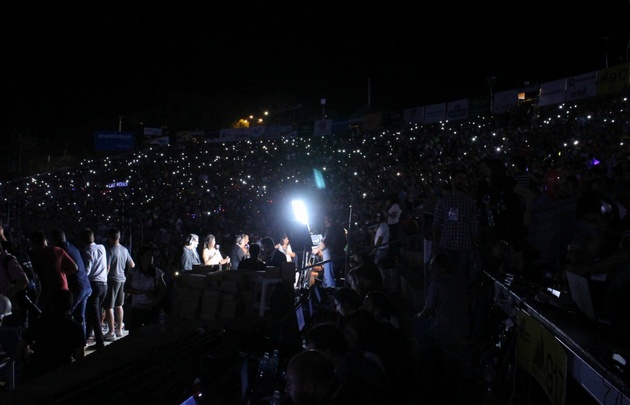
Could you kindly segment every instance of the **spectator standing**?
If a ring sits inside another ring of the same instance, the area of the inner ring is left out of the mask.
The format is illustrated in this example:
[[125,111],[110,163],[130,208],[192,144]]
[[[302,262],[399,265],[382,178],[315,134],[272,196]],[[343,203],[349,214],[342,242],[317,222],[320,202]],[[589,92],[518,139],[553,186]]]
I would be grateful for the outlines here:
[[385,216],[381,213],[376,213],[376,219],[378,223],[374,236],[374,247],[371,253],[374,259],[374,263],[377,265],[384,260],[385,260],[389,252],[389,228]]
[[334,220],[332,215],[325,215],[324,219],[325,231],[324,236],[319,245],[311,250],[315,254],[322,254],[324,273],[324,287],[329,288],[333,288],[341,285],[341,280],[344,275],[344,271],[346,258],[345,251],[347,240],[345,230]]
[[107,294],[104,303],[106,314],[106,319],[109,329],[108,333],[104,336],[105,340],[113,340],[122,336],[124,313],[123,305],[125,296],[124,289],[127,271],[136,266],[127,248],[120,243],[121,233],[117,228],[111,228],[107,235],[109,246],[106,250],[108,266]]
[[276,248],[274,240],[268,236],[262,239],[261,244],[262,258],[267,266],[281,267],[287,260],[286,255]]
[[498,159],[484,159],[481,165],[483,180],[481,184],[482,188],[479,192],[486,215],[481,215],[481,219],[490,229],[489,238],[489,245],[498,240],[503,240],[507,242],[516,250],[520,252],[526,248],[526,241],[528,227],[531,221],[531,208],[534,195],[526,186],[517,182],[513,177],[509,176],[503,160]]
[[368,293],[364,298],[361,309],[365,310],[371,313],[380,325],[386,342],[384,349],[386,353],[383,359],[390,359],[388,363],[387,373],[390,377],[390,382],[395,391],[405,397],[412,395],[413,377],[413,371],[414,365],[412,361],[415,346],[410,325],[402,323],[401,312],[393,302],[392,297],[386,293],[382,291],[375,290]]
[[62,290],[69,290],[67,276],[79,270],[77,265],[68,254],[62,249],[56,246],[49,246],[47,238],[43,230],[38,230],[33,233],[32,238],[32,248],[29,253],[35,271],[41,283],[42,288],[39,303],[42,311],[51,306],[55,291]]
[[[297,255],[293,250],[287,233],[283,233],[280,238],[280,242],[275,245],[276,249],[285,254],[288,263],[295,263],[296,269],[294,283],[297,286],[299,282],[300,273],[301,272],[297,271],[298,265],[298,259]],[[251,250],[250,253],[251,256]]]
[[107,271],[108,273],[106,251],[104,245],[95,243],[95,238],[94,233],[91,229],[87,228],[81,232],[81,238],[84,246],[82,256],[92,291],[87,301],[86,314],[86,335],[93,335],[93,340],[88,338],[88,344],[92,349],[96,349],[104,347],[104,338],[102,328],[102,321],[103,305],[107,292]]
[[292,262],[296,261],[296,253],[292,249],[288,236],[285,232],[280,238],[280,242],[275,245],[275,248],[286,255],[287,259],[287,262]]
[[73,300],[70,310],[73,319],[82,325],[85,334],[86,328],[85,316],[87,301],[92,292],[92,289],[85,268],[84,262],[78,248],[73,244],[67,240],[65,232],[61,229],[54,229],[51,233],[51,240],[54,245],[62,248],[72,259],[78,267],[77,271],[67,276],[69,290],[72,292]]
[[447,192],[443,188],[436,185],[427,191],[422,204],[422,221],[423,243],[423,261],[424,279],[428,281],[424,283],[424,297],[426,294],[430,278],[429,264],[431,259],[433,239],[433,225],[436,205],[438,200]]
[[393,194],[385,201],[385,208],[382,213],[385,217],[389,228],[390,248],[390,252],[395,259],[399,258],[401,241],[400,242],[401,234],[401,227],[400,220],[402,212],[402,208],[397,194]]
[[[471,268],[471,256],[473,249],[477,243],[477,214],[476,201],[466,193],[468,184],[467,175],[463,169],[455,169],[451,175],[452,191],[437,202],[434,218],[432,256],[434,256],[440,252],[447,254],[453,262],[455,272],[460,274],[467,279],[472,279]],[[424,281],[430,283],[429,279]]]
[[470,331],[468,317],[468,307],[467,300],[463,299],[466,295],[466,284],[461,274],[453,271],[453,263],[447,254],[442,253],[435,256],[431,262],[432,281],[429,286],[424,307],[421,312],[416,315],[415,326],[416,341],[418,345],[418,349],[421,356],[433,355],[440,352],[445,345],[464,342]]

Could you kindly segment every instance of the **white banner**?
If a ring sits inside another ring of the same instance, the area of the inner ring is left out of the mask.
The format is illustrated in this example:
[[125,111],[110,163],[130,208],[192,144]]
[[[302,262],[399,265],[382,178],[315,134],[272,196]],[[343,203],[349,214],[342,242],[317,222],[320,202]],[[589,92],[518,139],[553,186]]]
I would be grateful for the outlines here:
[[169,137],[167,136],[163,136],[165,137],[159,137],[148,139],[146,142],[146,144],[157,145],[168,145],[169,143]]
[[597,82],[597,70],[592,72],[567,78],[566,90],[565,97],[566,101],[570,101],[595,96],[597,88],[596,84]]
[[254,132],[252,128],[226,128],[220,130],[219,138],[221,142],[230,142],[250,139],[251,134]]
[[151,128],[145,127],[143,133],[145,134],[143,135],[156,136],[162,136],[162,128]]
[[316,136],[327,136],[332,134],[332,122],[331,118],[326,120],[319,120],[315,121],[314,126],[314,130],[313,135]]
[[417,107],[415,108],[411,108],[404,110],[403,115],[404,125],[407,126],[421,125],[424,121],[424,107]]
[[442,103],[436,104],[429,105],[425,107],[424,124],[438,123],[445,120],[446,103]]
[[542,83],[538,105],[541,106],[564,103],[565,99],[566,84],[567,80],[566,78],[562,79],[549,82]]
[[446,116],[449,121],[454,121],[458,120],[467,119],[469,114],[469,99],[464,99],[460,100],[454,101],[448,103]]

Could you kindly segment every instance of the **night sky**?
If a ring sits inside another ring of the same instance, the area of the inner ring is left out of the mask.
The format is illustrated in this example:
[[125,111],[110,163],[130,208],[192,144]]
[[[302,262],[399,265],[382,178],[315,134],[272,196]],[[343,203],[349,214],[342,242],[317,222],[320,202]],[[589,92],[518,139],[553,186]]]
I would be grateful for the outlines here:
[[248,101],[251,108],[269,98],[284,99],[315,107],[326,97],[328,110],[351,114],[366,108],[369,99],[372,110],[397,110],[488,93],[487,77],[496,76],[495,90],[517,88],[527,81],[533,84],[606,67],[606,56],[610,66],[627,61],[630,36],[630,1],[612,1],[581,8],[574,2],[531,1],[503,2],[417,2],[410,4],[391,2],[371,2],[344,5],[339,2],[260,2],[250,5],[216,2],[190,5],[186,2],[155,2],[149,7],[131,2],[100,5],[52,2],[37,4],[3,4],[3,95],[5,102],[3,131],[22,128],[44,132],[53,128],[111,124],[117,116],[138,113],[178,97],[203,97]]

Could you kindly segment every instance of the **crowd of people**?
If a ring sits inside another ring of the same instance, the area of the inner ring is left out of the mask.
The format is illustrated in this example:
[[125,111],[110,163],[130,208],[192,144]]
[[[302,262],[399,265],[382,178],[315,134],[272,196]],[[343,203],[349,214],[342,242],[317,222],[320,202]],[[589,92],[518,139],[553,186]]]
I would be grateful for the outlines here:
[[[511,113],[496,117],[480,117],[467,121],[408,128],[400,125],[375,133],[365,134],[352,131],[331,136],[227,143],[178,144],[156,147],[100,160],[84,161],[78,166],[2,183],[2,210],[12,240],[26,240],[29,232],[43,222],[49,227],[65,228],[69,236],[77,235],[84,226],[94,229],[98,238],[104,238],[106,230],[114,225],[122,231],[129,244],[153,242],[171,255],[167,257],[169,266],[179,258],[178,247],[189,233],[207,234],[206,229],[216,236],[217,243],[227,248],[235,242],[236,235],[246,233],[257,237],[269,235],[278,240],[285,220],[291,219],[289,200],[299,198],[310,202],[313,233],[322,233],[323,211],[332,211],[336,219],[355,232],[385,207],[387,199],[396,198],[403,209],[399,218],[401,235],[412,231],[426,196],[448,182],[453,166],[463,168],[470,176],[470,193],[475,196],[476,178],[481,176],[479,161],[491,158],[500,160],[513,175],[518,170],[526,170],[528,187],[537,194],[532,209],[577,192],[573,175],[583,183],[606,180],[613,181],[628,152],[623,138],[627,132],[627,105],[622,96],[598,101],[586,100],[576,105],[535,109],[526,105]],[[313,174],[314,168],[324,174],[325,186],[318,189]],[[587,170],[594,158],[600,163]]]
[[50,231],[50,236],[40,228],[30,235],[30,247],[25,251],[21,251],[1,232],[2,274],[0,278],[0,294],[9,298],[10,306],[3,311],[0,338],[0,347],[3,353],[16,360],[17,372],[16,377],[19,382],[27,381],[83,357],[84,349],[95,350],[105,347],[105,340],[113,341],[123,336],[124,319],[131,321],[129,326],[140,327],[143,318],[136,314],[138,308],[144,308],[143,301],[138,298],[133,302],[131,315],[125,318],[123,307],[127,295],[140,293],[144,297],[154,298],[154,290],[147,291],[139,290],[138,282],[153,262],[141,251],[141,261],[137,269],[128,249],[120,243],[120,231],[112,227],[107,234],[108,240],[105,245],[94,243],[94,231],[86,227],[82,232],[78,247],[66,239],[65,231],[57,227]]
[[[124,322],[125,294],[132,295],[130,330],[155,319],[170,279],[201,264],[236,269],[275,265],[300,257],[292,243],[290,200],[298,198],[308,201],[312,211],[309,232],[324,235],[320,244],[307,249],[323,261],[322,286],[335,292],[339,307],[351,306],[333,324],[323,336],[344,335],[338,342],[320,342],[313,327],[310,345],[328,356],[299,355],[288,364],[287,391],[297,405],[306,363],[327,369],[316,376],[331,379],[336,375],[366,382],[380,373],[386,377],[371,386],[376,395],[399,395],[409,388],[399,383],[412,373],[401,362],[412,352],[424,359],[437,343],[448,352],[469,338],[475,320],[467,320],[483,270],[504,271],[506,265],[539,283],[548,277],[560,282],[565,268],[582,273],[612,270],[619,275],[613,279],[611,312],[621,324],[626,318],[615,309],[627,302],[628,272],[617,271],[628,266],[628,209],[630,201],[630,103],[624,94],[541,108],[527,103],[507,114],[422,126],[396,125],[375,133],[348,132],[331,136],[219,143],[170,144],[103,159],[84,161],[79,166],[0,183],[0,204],[7,223],[2,235],[17,263],[9,265],[10,281],[0,273],[0,293],[13,299],[20,286],[37,276],[41,285],[38,306],[46,313],[60,310],[65,299],[51,292],[69,289],[73,298],[68,311],[83,329],[85,342],[93,334],[95,348],[120,335]],[[560,201],[576,201],[575,220],[577,232],[570,245],[583,259],[570,261],[565,257],[544,258],[538,253],[530,231],[533,216]],[[402,264],[404,249],[424,253],[424,306],[417,314],[389,301],[381,270]],[[345,385],[321,380],[322,399],[342,393]],[[47,278],[44,261],[55,262],[54,277]],[[498,253],[506,246],[512,252],[509,264]],[[410,352],[392,352],[392,339],[400,339],[396,349],[409,348]],[[375,324],[387,325],[377,333],[366,333]],[[357,363],[339,363],[340,356],[356,358]],[[374,375],[355,375],[356,367]],[[315,172],[322,173],[325,184],[315,178]],[[463,298],[455,306],[451,297]],[[103,336],[101,322],[108,326]]]

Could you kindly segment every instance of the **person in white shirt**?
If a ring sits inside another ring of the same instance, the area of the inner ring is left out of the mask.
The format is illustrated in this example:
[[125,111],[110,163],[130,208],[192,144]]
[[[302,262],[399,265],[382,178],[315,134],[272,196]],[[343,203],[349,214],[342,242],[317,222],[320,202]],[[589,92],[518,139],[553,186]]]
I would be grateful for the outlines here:
[[380,262],[386,258],[389,252],[389,229],[384,215],[380,213],[376,213],[376,218],[379,223],[376,228],[374,236],[374,248],[371,253],[374,258],[374,263],[378,265]]
[[95,236],[93,231],[86,227],[81,234],[81,239],[83,243],[82,257],[92,290],[86,305],[86,334],[94,336],[86,341],[90,350],[93,350],[105,347],[102,326],[103,305],[107,292],[107,274],[108,270],[107,266],[106,249],[104,245],[95,243]]
[[205,239],[202,254],[203,263],[206,265],[225,265],[230,263],[230,257],[228,256],[224,258],[221,253],[216,244],[216,237],[212,234],[208,234]]
[[295,252],[292,251],[292,248],[288,237],[287,234],[283,234],[280,239],[280,242],[275,245],[275,247],[287,256],[287,262],[292,262],[296,256]]

